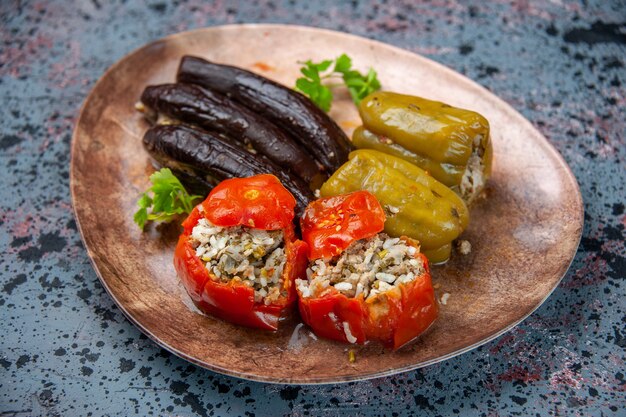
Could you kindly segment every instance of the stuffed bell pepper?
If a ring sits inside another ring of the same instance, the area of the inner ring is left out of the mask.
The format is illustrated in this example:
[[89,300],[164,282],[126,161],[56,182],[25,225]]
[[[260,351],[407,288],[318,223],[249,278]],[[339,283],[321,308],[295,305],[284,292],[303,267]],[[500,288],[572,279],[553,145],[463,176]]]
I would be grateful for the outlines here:
[[320,191],[323,197],[339,195],[360,190],[366,190],[372,193],[388,211],[388,217],[385,223],[385,232],[394,237],[408,236],[419,241],[423,252],[431,263],[441,263],[447,261],[450,255],[453,242],[469,224],[469,212],[463,200],[446,186],[429,175],[422,169],[402,159],[370,149],[362,149],[350,153],[348,161],[333,174],[323,185]]
[[246,178],[236,178],[223,181],[213,189],[205,201],[197,206],[183,223],[184,231],[180,237],[175,251],[174,264],[178,274],[194,302],[202,311],[228,321],[241,325],[269,330],[276,330],[280,319],[294,303],[296,298],[294,279],[305,276],[307,247],[305,243],[296,239],[293,224],[295,199],[281,184],[275,176],[265,174]]
[[489,123],[484,117],[475,112],[450,106],[444,103],[413,96],[381,91],[369,95],[359,104],[359,111],[364,125],[356,129],[353,135],[353,142],[356,147],[362,149],[372,149],[404,159],[418,166],[431,174],[436,179],[455,191],[469,204],[481,193],[491,172],[492,148]]
[[362,344],[371,340],[377,340],[394,349],[398,349],[427,329],[436,318],[438,311],[426,257],[420,253],[418,242],[407,237],[393,238],[381,232],[385,222],[385,214],[376,197],[365,190],[318,200],[309,204],[301,220],[303,238],[309,246],[310,265],[307,271],[307,279],[296,279],[296,285],[299,297],[299,309],[303,320],[318,336],[346,342]]

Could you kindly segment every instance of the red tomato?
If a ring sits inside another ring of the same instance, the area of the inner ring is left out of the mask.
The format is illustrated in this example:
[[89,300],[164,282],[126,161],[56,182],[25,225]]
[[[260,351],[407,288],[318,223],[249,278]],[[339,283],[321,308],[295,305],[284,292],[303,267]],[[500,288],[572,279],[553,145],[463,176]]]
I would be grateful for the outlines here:
[[322,258],[328,259],[340,254],[344,250],[354,241],[374,236],[383,230],[385,219],[384,211],[375,196],[365,190],[317,200],[309,204],[301,220],[301,226],[303,239],[309,246],[310,251],[309,256],[311,260]]
[[303,297],[300,293],[299,308],[302,319],[319,336],[345,342],[351,342],[348,338],[348,334],[355,338],[354,343],[362,344],[369,340],[378,340],[396,350],[415,338],[429,327],[438,315],[438,309],[433,290],[427,258],[422,254],[416,254],[424,261],[425,272],[408,283],[401,283],[394,289],[365,300],[362,294],[357,297],[351,298],[345,296],[332,287],[319,297]]
[[245,178],[236,178],[225,180],[216,186],[202,204],[205,212],[205,217],[212,223],[219,226],[226,227],[242,225],[265,230],[277,230],[287,227],[293,221],[296,202],[294,198],[275,176],[268,174],[263,174]]
[[[183,223],[184,230],[178,241],[174,256],[174,265],[177,272],[193,301],[202,311],[236,324],[268,330],[277,330],[279,320],[295,301],[296,297],[294,280],[305,276],[307,261],[307,245],[302,241],[296,239],[293,223],[295,200],[273,175],[259,175],[249,178],[226,180],[219,184],[202,204],[197,206]],[[283,270],[281,294],[285,294],[269,305],[254,301],[254,290],[239,281],[222,282],[208,271],[204,264],[197,256],[190,242],[190,234],[201,218],[207,218],[211,223],[224,227],[243,225],[259,229],[272,230],[282,229],[284,236],[286,262]]]

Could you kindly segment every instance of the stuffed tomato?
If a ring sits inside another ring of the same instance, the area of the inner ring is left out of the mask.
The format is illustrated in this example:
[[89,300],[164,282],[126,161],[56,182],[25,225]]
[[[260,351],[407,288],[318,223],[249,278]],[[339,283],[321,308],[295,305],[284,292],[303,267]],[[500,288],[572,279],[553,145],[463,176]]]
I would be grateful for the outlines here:
[[303,320],[319,336],[346,342],[362,344],[370,340],[377,340],[394,349],[398,349],[427,329],[437,317],[438,310],[426,257],[419,252],[419,242],[406,237],[393,238],[381,232],[385,221],[384,211],[374,196],[365,190],[352,193],[318,200],[309,204],[301,221],[303,239],[309,246],[310,265],[307,269],[307,279],[296,279],[296,286],[299,297],[299,309]]
[[305,243],[296,239],[293,222],[295,199],[274,176],[265,174],[251,177],[225,180],[215,187],[204,202],[198,205],[183,223],[184,230],[178,241],[174,257],[174,264],[178,274],[195,304],[204,312],[236,324],[268,330],[277,330],[280,319],[296,301],[294,282],[296,278],[305,276],[307,247]]

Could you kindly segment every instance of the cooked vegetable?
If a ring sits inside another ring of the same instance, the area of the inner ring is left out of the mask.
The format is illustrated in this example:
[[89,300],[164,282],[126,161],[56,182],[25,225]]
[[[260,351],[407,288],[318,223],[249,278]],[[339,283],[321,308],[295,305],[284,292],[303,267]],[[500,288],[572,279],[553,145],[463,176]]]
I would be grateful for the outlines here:
[[375,149],[404,159],[426,170],[438,180],[451,188],[462,196],[466,202],[472,202],[482,191],[491,171],[492,149],[487,119],[475,112],[453,107],[443,103],[418,97],[387,92],[377,92],[368,96],[360,103],[359,110],[364,127],[356,130],[353,137],[354,144],[359,148]]
[[[463,174],[463,167],[457,165],[445,163],[441,163],[427,157],[421,156],[403,147],[392,140],[383,136],[374,134],[360,125],[354,132],[352,138],[356,147],[360,149],[371,149],[404,159],[423,169],[436,179],[449,187],[454,189],[455,185],[452,181]],[[447,182],[442,181],[447,179]]]
[[308,243],[310,251],[309,255],[312,259],[323,258],[331,258],[339,254],[356,240],[371,237],[383,229],[385,216],[382,207],[373,195],[365,191],[358,191],[350,194],[318,200],[308,206],[301,220],[301,227],[304,240]]
[[152,185],[140,198],[137,203],[140,208],[134,215],[134,220],[141,229],[143,229],[147,221],[169,222],[178,215],[192,212],[194,200],[202,198],[198,195],[190,195],[179,181],[172,173],[170,169],[164,168],[159,171],[153,173],[150,177]]
[[253,155],[236,144],[227,142],[216,134],[196,130],[185,126],[165,125],[157,125],[148,130],[144,136],[143,141],[145,147],[151,155],[159,164],[186,174],[180,179],[191,178],[195,185],[204,184],[207,190],[218,184],[222,180],[235,177],[247,177],[259,174],[269,173],[277,176],[289,191],[295,196],[299,213],[314,197],[308,185],[299,178],[285,171],[261,155]]
[[[336,253],[335,257],[315,259],[316,254],[312,252],[309,258],[313,261],[307,270],[308,280],[296,279],[296,286],[299,297],[299,308],[303,321],[311,327],[317,335],[350,343],[364,343],[369,340],[379,340],[396,350],[423,332],[437,317],[437,307],[426,258],[419,251],[419,244],[408,238],[392,238],[381,232],[385,219],[383,210],[371,194],[362,191],[357,193],[318,200],[308,206],[301,224],[305,241],[313,246],[323,243],[314,237],[320,225],[335,223],[336,219],[329,207],[342,207],[344,218],[336,233],[336,240],[350,244],[338,253],[333,246],[332,228],[327,228],[325,240],[329,246],[327,253]],[[362,194],[359,198],[367,198],[371,206],[378,205],[377,209],[372,212],[363,209],[354,195]],[[366,223],[372,225],[366,233],[357,233],[350,239],[346,239],[346,231],[361,230]],[[347,204],[338,204],[342,200]]]
[[149,86],[145,89],[140,100],[147,108],[147,114],[154,117],[161,113],[169,118],[196,125],[206,130],[222,134],[227,138],[242,142],[270,159],[277,164],[288,169],[308,183],[314,182],[318,188],[322,180],[322,175],[315,161],[286,134],[274,125],[236,102],[223,95],[194,85],[178,83]]
[[[296,89],[309,97],[318,107],[327,112],[330,110],[331,104],[333,98],[331,87],[323,82],[329,79],[341,77],[349,92],[355,104],[358,105],[362,99],[371,93],[380,89],[381,85],[377,78],[377,73],[371,67],[365,76],[358,71],[352,69],[352,59],[345,54],[343,54],[335,60],[325,60],[318,63],[314,63],[310,60],[306,61],[300,70],[304,77],[296,79]],[[332,71],[322,74],[334,63]]]
[[177,76],[178,82],[194,83],[232,98],[259,115],[268,119],[289,134],[305,148],[319,162],[331,173],[345,161],[352,147],[351,143],[339,126],[305,96],[275,82],[240,68],[212,63],[197,57],[185,56],[181,61]]
[[210,194],[211,198],[207,198],[202,204],[206,217],[211,223],[224,227],[243,225],[257,229],[268,230],[285,229],[293,220],[296,201],[275,176],[268,174],[263,174],[247,178],[235,178],[223,181],[214,188]]
[[[273,175],[261,175],[255,177],[227,180],[219,184],[202,204],[198,205],[183,223],[184,231],[180,237],[175,251],[174,262],[176,270],[194,303],[204,312],[237,324],[267,330],[277,330],[279,321],[293,304],[296,298],[294,280],[305,275],[307,247],[305,243],[296,239],[293,223],[295,200]],[[235,197],[239,203],[246,201],[245,205],[235,204],[225,196]],[[268,206],[268,197],[263,194],[267,192],[271,193],[272,203]],[[250,227],[251,222],[264,228]]]
[[390,213],[385,223],[385,231],[393,237],[408,236],[419,241],[424,252],[430,261],[437,263],[446,261],[449,257],[452,243],[467,226],[469,221],[469,213],[463,200],[443,184],[439,182],[420,168],[402,159],[373,150],[358,150],[351,153],[349,161],[333,174],[320,190],[323,197],[338,195],[359,190],[366,190],[374,194]]

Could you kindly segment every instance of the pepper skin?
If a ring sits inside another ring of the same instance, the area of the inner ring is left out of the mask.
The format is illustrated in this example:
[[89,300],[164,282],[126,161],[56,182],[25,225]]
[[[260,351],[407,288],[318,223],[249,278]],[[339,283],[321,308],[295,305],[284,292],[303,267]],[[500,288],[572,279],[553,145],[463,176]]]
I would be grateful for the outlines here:
[[[347,333],[351,334],[357,343],[362,344],[369,340],[378,340],[395,350],[412,340],[428,328],[437,317],[438,310],[426,257],[417,251],[415,257],[422,260],[424,267],[423,273],[408,283],[402,283],[365,300],[363,293],[355,297],[347,297],[332,286],[327,287],[319,295],[306,297],[299,293],[299,311],[304,322],[319,336],[344,342],[349,342]],[[349,244],[357,240],[372,236],[381,231],[385,220],[385,215],[379,204],[372,204],[369,200],[376,200],[369,192],[360,191],[355,193],[322,199],[311,203],[306,209],[301,224],[305,242],[313,247],[323,244],[315,232],[323,231],[326,243],[329,247],[326,254],[320,249],[311,252],[309,258],[313,260],[328,254],[339,254],[333,246],[338,239],[332,238],[333,231],[342,243]],[[354,202],[361,202],[365,199],[374,207],[373,211],[365,210]],[[400,237],[409,245],[419,249],[419,243],[404,236]],[[332,227],[336,222],[339,210],[346,215],[336,228]],[[371,225],[366,230],[363,225]],[[336,211],[329,209],[335,207]]]
[[463,166],[445,163],[441,163],[410,151],[389,139],[383,136],[374,134],[363,126],[359,126],[353,133],[353,142],[358,149],[371,149],[404,159],[423,169],[442,183],[451,188],[458,186],[457,180],[460,180],[464,170]]
[[443,103],[418,97],[388,92],[376,92],[363,99],[359,106],[359,112],[363,121],[363,127],[356,129],[353,136],[353,142],[357,148],[375,149],[404,159],[426,170],[435,178],[461,195],[466,202],[471,202],[480,194],[490,174],[493,154],[488,120],[476,112],[453,107]]
[[[224,220],[225,224],[231,224],[234,217],[246,223],[250,218],[257,224],[272,226],[280,225],[284,234],[286,263],[282,274],[283,284],[281,295],[274,303],[267,305],[254,301],[254,290],[235,279],[225,283],[220,281],[209,272],[201,260],[196,256],[195,251],[190,242],[190,237],[193,229],[202,217],[208,217],[205,207],[215,208],[211,193],[204,202],[197,206],[183,223],[184,230],[178,241],[174,256],[174,265],[177,272],[193,301],[200,310],[227,321],[244,326],[274,331],[278,328],[280,318],[286,314],[296,300],[296,295],[294,282],[296,278],[304,277],[307,263],[307,245],[295,237],[293,222],[293,211],[289,220],[285,223],[284,208],[291,204],[295,205],[295,201],[277,204],[282,208],[274,212],[250,209],[267,201],[261,196],[256,203],[244,197],[248,204],[229,208],[233,212],[231,216],[216,216]],[[260,178],[261,182],[266,181],[262,189],[258,182],[254,187],[262,194],[264,189],[274,189],[281,185],[276,178],[270,175],[250,177],[258,181],[260,177],[270,177],[274,179]],[[248,179],[238,179],[239,182],[232,182],[226,185],[234,190]],[[282,203],[284,193],[279,190],[278,197]]]
[[320,190],[323,197],[339,195],[359,190],[366,190],[374,194],[383,206],[392,206],[397,213],[390,213],[385,223],[385,231],[392,236],[407,236],[419,241],[423,251],[432,263],[441,263],[448,260],[451,249],[451,242],[459,236],[469,223],[469,213],[467,207],[461,198],[451,190],[418,167],[402,159],[373,150],[358,150],[351,153],[348,161],[325,182]]

